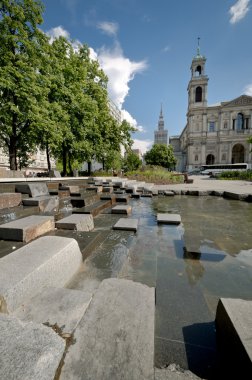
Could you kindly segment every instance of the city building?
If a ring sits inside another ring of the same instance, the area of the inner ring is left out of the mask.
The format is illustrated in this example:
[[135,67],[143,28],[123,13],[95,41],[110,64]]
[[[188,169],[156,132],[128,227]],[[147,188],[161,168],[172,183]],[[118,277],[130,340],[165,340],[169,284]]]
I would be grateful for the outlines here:
[[176,136],[170,137],[169,143],[173,146],[175,155],[177,159],[176,169],[180,171],[195,169],[207,164],[213,164],[252,163],[252,144],[248,144],[248,139],[252,134],[252,97],[247,95],[242,95],[230,101],[225,101],[212,105],[208,105],[207,101],[208,85],[208,77],[205,70],[206,58],[201,55],[199,46],[198,44],[197,54],[193,58],[191,66],[191,78],[187,87],[188,96],[187,123],[180,136]]
[[164,129],[164,121],[162,109],[162,105],[161,107],[158,124],[158,130],[154,131],[154,144],[163,144],[168,145],[168,130]]

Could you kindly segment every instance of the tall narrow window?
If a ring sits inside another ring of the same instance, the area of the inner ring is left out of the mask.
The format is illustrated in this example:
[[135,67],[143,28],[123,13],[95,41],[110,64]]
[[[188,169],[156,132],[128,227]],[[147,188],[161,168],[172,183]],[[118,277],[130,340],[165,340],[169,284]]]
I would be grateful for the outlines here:
[[196,89],[195,96],[195,102],[201,102],[202,100],[202,89],[199,85]]
[[198,161],[198,155],[195,155],[195,161]]
[[211,121],[209,123],[209,129],[208,127],[209,132],[214,132],[215,130],[215,122]]
[[238,113],[237,117],[237,121],[236,128],[237,130],[241,130],[244,129],[244,117],[242,113]]

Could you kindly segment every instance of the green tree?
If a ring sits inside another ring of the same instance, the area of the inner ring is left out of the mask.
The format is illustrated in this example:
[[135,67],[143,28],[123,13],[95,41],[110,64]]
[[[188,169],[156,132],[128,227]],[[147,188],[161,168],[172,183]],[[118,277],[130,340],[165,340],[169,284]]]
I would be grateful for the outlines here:
[[129,150],[126,155],[125,159],[124,160],[123,166],[125,171],[133,171],[138,169],[141,167],[142,163],[141,159],[138,156],[138,155],[130,150]]
[[168,146],[164,144],[154,144],[150,151],[146,152],[145,156],[145,160],[147,164],[152,165],[156,165],[161,166],[168,169],[173,169],[176,163],[176,159],[174,156],[173,149],[171,145]]
[[1,0],[0,5],[0,118],[0,140],[4,147],[8,150],[10,166],[10,170],[17,170],[18,162],[18,157],[22,157],[19,164],[26,164],[30,152],[34,152],[37,141],[36,129],[38,125],[44,125],[47,119],[44,113],[45,108],[41,105],[46,98],[47,88],[40,73],[40,69],[43,64],[44,48],[48,42],[48,40],[44,33],[38,29],[37,25],[42,24],[42,3],[38,0]]

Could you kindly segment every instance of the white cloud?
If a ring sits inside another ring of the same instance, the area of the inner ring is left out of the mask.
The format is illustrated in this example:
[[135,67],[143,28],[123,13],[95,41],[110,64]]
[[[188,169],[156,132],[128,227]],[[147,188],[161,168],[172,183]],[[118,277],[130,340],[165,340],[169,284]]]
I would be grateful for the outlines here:
[[56,26],[58,27],[52,28],[45,33],[49,36],[50,36],[52,41],[55,39],[60,37],[60,36],[64,37],[68,39],[70,38],[70,35],[68,31],[66,30],[61,26]]
[[238,0],[229,10],[230,16],[231,14],[230,23],[233,24],[234,24],[238,22],[245,17],[245,16],[249,10],[249,6],[250,0]]
[[153,141],[148,140],[144,140],[134,139],[134,142],[132,148],[135,149],[139,149],[143,155],[144,154],[145,154],[147,150],[151,149],[150,148],[153,143]]
[[252,96],[252,83],[250,84],[248,84],[244,89],[244,93],[247,95]]
[[127,110],[123,109],[121,111],[123,121],[125,119],[127,121],[135,128],[136,128],[138,132],[144,132],[142,133],[146,132],[143,126],[139,125],[138,124],[137,122]]
[[101,30],[106,34],[110,36],[112,36],[116,37],[118,29],[118,24],[114,22],[109,22],[103,21],[105,22],[100,22],[97,24],[97,28]]
[[98,59],[100,63],[102,68],[108,77],[109,79],[108,88],[109,94],[112,100],[117,106],[120,110],[121,109],[126,97],[128,94],[130,89],[128,83],[133,80],[135,75],[144,71],[147,67],[146,61],[135,62],[124,56],[121,47],[117,41],[112,49],[103,47],[97,51]]
[[168,52],[172,49],[171,48],[168,44],[167,46],[166,46],[161,50],[165,53]]

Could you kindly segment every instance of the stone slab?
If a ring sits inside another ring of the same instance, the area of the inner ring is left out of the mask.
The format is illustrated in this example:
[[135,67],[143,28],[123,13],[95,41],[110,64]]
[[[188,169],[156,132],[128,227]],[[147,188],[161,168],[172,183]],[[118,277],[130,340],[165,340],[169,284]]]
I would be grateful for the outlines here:
[[158,213],[157,216],[157,223],[169,224],[173,224],[177,225],[181,223],[181,216],[179,214],[163,213]]
[[73,214],[60,220],[55,223],[56,228],[60,229],[64,229],[82,231],[90,231],[94,229],[94,225],[93,216],[89,214]]
[[124,214],[128,215],[131,214],[132,210],[132,207],[128,205],[116,205],[118,206],[114,206],[111,211],[113,215],[114,214]]
[[170,364],[167,368],[161,368],[163,369],[155,368],[155,380],[199,380],[201,379],[190,371],[181,369],[178,365],[174,364]]
[[75,344],[70,346],[62,370],[60,380],[67,380],[72,379],[79,380],[83,379],[108,380],[116,379],[131,380],[153,380],[154,376],[153,360],[154,354],[154,326],[155,294],[154,289],[128,280],[111,278],[103,281],[96,292],[85,314],[76,329],[74,334]]
[[235,372],[243,370],[243,373],[252,373],[252,301],[250,301],[239,299],[221,298],[218,303],[215,322],[216,326],[217,342],[219,346],[221,357],[225,358],[227,362],[232,363],[232,367]]
[[47,187],[46,183],[42,182],[34,182],[30,183],[17,183],[15,186],[16,192],[21,193],[28,194],[32,197],[35,197],[45,195],[49,195],[48,187]]
[[102,192],[105,193],[113,193],[113,187],[109,186],[103,186]]
[[19,307],[22,303],[31,298],[38,293],[45,287],[63,287],[72,277],[77,271],[82,262],[82,256],[78,244],[75,239],[52,236],[44,236],[0,259],[0,312],[11,312]]
[[46,288],[22,305],[18,309],[14,311],[13,315],[22,320],[46,324],[52,326],[56,324],[60,329],[62,334],[72,334],[86,310],[92,298],[92,293],[77,290],[62,288]]
[[35,215],[19,219],[0,225],[0,239],[5,240],[10,240],[28,242],[54,229],[55,228],[54,217],[52,216],[45,216]]
[[40,211],[44,212],[57,211],[59,207],[59,197],[57,196],[49,195],[45,195],[43,196],[39,196],[32,198],[23,199],[23,201],[22,202],[24,206],[38,206]]
[[164,193],[165,196],[174,196],[175,194],[173,191],[165,190]]
[[128,203],[130,198],[130,195],[128,194],[116,194],[116,202],[123,202]]
[[73,185],[62,185],[58,188],[61,190],[69,190],[71,196],[72,193],[73,194],[80,193],[80,189],[79,186]]
[[18,206],[20,205],[22,200],[22,196],[21,193],[0,193],[0,209],[3,209]]
[[117,222],[113,227],[113,229],[118,230],[122,230],[135,231],[136,233],[138,226],[138,219],[132,219],[124,218],[120,218]]
[[1,380],[12,380],[17,379],[28,380],[53,380],[57,369],[59,365],[65,349],[65,340],[56,334],[51,328],[34,323],[29,323],[21,321],[11,316],[0,314],[0,375]]

